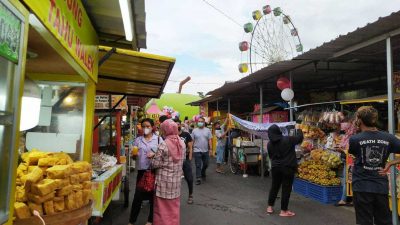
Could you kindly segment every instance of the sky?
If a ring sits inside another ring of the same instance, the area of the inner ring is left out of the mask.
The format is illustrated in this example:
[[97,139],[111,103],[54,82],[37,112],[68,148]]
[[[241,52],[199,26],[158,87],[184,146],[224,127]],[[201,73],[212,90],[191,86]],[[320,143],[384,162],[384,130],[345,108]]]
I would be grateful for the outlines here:
[[252,18],[252,12],[270,4],[272,8],[279,7],[289,16],[298,30],[305,51],[314,48],[339,36],[345,34],[385,16],[400,10],[400,0],[386,0],[382,1],[372,0],[246,0],[205,0],[234,20],[234,22],[223,15],[202,0],[146,0],[146,9],[147,48],[142,51],[176,58],[176,62],[164,91],[169,94],[177,92],[180,81],[190,75],[191,79],[183,88],[183,93],[192,94],[199,92],[206,93],[221,86],[227,81],[235,81],[247,75],[238,72],[238,66],[242,61],[242,56],[238,46],[239,42],[249,40],[249,36],[245,34],[242,25],[248,22],[255,22]]

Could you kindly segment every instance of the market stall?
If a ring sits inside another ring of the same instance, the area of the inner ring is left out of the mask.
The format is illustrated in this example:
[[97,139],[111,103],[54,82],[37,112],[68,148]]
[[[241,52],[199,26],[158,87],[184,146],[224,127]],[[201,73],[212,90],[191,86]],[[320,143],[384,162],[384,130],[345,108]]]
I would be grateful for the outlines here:
[[[75,9],[79,11],[79,20],[74,15],[67,3],[62,1],[41,2],[26,0],[23,5],[17,1],[5,2],[1,3],[4,10],[9,9],[12,13],[0,15],[10,18],[16,15],[15,21],[9,20],[14,27],[16,36],[13,50],[18,49],[19,54],[8,59],[14,63],[3,64],[11,67],[18,66],[17,70],[10,68],[4,70],[17,73],[14,81],[1,83],[9,85],[14,82],[15,94],[5,93],[7,98],[14,99],[13,105],[21,105],[21,108],[15,108],[13,131],[8,130],[7,142],[11,144],[6,157],[10,174],[2,180],[6,180],[5,189],[0,192],[9,196],[0,204],[10,204],[9,207],[0,206],[1,215],[0,223],[13,224],[38,224],[40,215],[48,224],[77,224],[86,222],[91,214],[90,200],[91,196],[91,157],[91,141],[94,105],[95,85],[97,80],[98,44],[96,33],[80,1],[76,2]],[[60,30],[61,22],[69,24],[64,30]]]
[[[287,107],[292,119],[296,119],[295,115],[301,112],[299,105],[306,106],[333,104],[337,104],[342,101],[381,95],[387,95],[388,102],[383,102],[388,110],[381,113],[385,119],[382,125],[383,129],[395,134],[395,90],[399,90],[398,85],[399,77],[397,72],[399,68],[399,61],[398,54],[400,34],[398,21],[400,17],[400,12],[395,12],[388,16],[380,18],[376,21],[347,34],[334,39],[291,59],[274,63],[263,68],[235,82],[227,82],[223,86],[208,93],[208,97],[204,100],[212,111],[218,108],[218,103],[223,103],[228,112],[240,115],[249,111],[252,104],[259,103],[262,108],[269,103],[290,103],[291,107]],[[307,140],[303,146],[313,148],[318,145],[318,140]],[[319,127],[323,132],[327,140],[331,132],[324,131],[321,127],[313,125],[310,130],[317,132]],[[398,205],[393,202],[393,223],[398,224],[396,209]],[[395,184],[395,171],[391,170],[390,177],[391,185]],[[279,86],[279,82],[286,79],[287,88],[282,90]],[[391,191],[391,199],[396,198],[394,187]],[[342,111],[338,106],[335,111]],[[340,129],[333,133],[340,133]],[[349,111],[355,112],[355,108]]]
[[[241,119],[228,113],[228,122],[227,126],[232,129],[236,128],[237,130],[231,133],[232,144],[230,144],[231,148],[229,150],[229,164],[232,172],[235,173],[242,171],[245,178],[247,174],[248,167],[253,165],[257,166],[257,172],[262,176],[264,176],[265,172],[269,170],[269,161],[267,153],[268,128],[274,124],[278,125],[282,130],[284,135],[289,135],[290,130],[294,128],[295,122],[255,123]],[[238,132],[239,129],[242,132]]]
[[[175,59],[167,57],[161,56],[124,49],[105,46],[99,46],[100,56],[102,59],[99,69],[99,80],[96,87],[97,93],[97,107],[94,118],[93,155],[93,167],[96,177],[93,181],[94,197],[94,205],[93,216],[102,217],[104,213],[111,201],[120,199],[120,194],[123,190],[124,196],[125,206],[128,207],[129,194],[129,179],[128,175],[132,166],[131,156],[133,139],[136,137],[139,118],[144,117],[143,108],[149,98],[159,98],[174,65]],[[137,101],[142,104],[130,105],[128,103],[130,97],[135,98],[146,99],[146,101]],[[125,129],[129,126],[129,130]]]

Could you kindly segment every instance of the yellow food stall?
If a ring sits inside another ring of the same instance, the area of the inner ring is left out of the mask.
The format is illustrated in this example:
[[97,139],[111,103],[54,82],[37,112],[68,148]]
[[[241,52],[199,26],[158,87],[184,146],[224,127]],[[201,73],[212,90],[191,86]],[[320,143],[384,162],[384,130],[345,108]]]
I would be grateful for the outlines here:
[[[148,99],[160,97],[175,63],[175,59],[173,58],[124,49],[105,46],[99,46],[99,57],[105,59],[99,69],[99,79],[96,88],[97,91],[103,94],[109,94],[110,97],[118,95],[122,95],[124,100],[125,96]],[[122,177],[125,182],[124,186],[128,186],[127,166],[120,157],[128,159],[128,165],[131,160],[129,151],[124,151],[125,155],[121,153],[118,147],[112,150],[107,148],[95,148],[93,152],[103,152],[116,156],[118,162],[124,163],[110,167],[107,171],[97,171],[97,165],[93,168],[95,172],[100,172],[99,176],[93,180],[93,199],[94,203],[93,210],[93,216],[98,216],[102,217],[105,211],[113,199],[119,199]],[[100,138],[95,139],[96,135],[100,135],[104,130],[103,126],[109,129],[118,128],[118,118],[112,115],[118,110],[119,101],[112,101],[111,103],[107,100],[106,105],[110,105],[108,112],[98,113],[95,118],[94,131],[94,141],[100,142]],[[127,193],[125,193],[125,206],[128,206],[127,201]],[[119,144],[113,143],[117,146]]]
[[[0,165],[0,224],[41,224],[39,217],[43,217],[47,224],[82,224],[91,216],[91,205],[88,198],[91,194],[91,171],[89,162],[91,158],[94,106],[98,67],[98,38],[81,1],[51,0],[47,1],[27,0],[6,0],[0,2],[0,12],[2,31],[0,38],[0,64],[3,72],[0,76],[0,136],[1,140],[0,155],[4,160]],[[86,161],[84,168],[73,169],[77,164],[72,161]],[[82,202],[82,193],[86,193],[86,199]],[[2,38],[4,29],[8,29]],[[69,189],[64,191],[63,185]],[[56,171],[53,176],[51,171]],[[69,195],[63,195],[68,191]]]

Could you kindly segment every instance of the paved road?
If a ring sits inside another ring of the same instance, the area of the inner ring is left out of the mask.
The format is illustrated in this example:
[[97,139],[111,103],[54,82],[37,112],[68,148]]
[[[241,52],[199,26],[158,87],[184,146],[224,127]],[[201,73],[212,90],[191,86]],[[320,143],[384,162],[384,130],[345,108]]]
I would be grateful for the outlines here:
[[[195,186],[195,203],[191,205],[186,204],[187,196],[187,187],[185,181],[182,186],[181,211],[181,225],[260,225],[262,224],[281,225],[350,225],[355,224],[355,218],[353,209],[346,207],[336,207],[328,205],[324,205],[296,194],[292,196],[289,208],[298,214],[292,218],[281,218],[277,215],[268,215],[264,213],[267,202],[267,195],[271,182],[270,178],[261,179],[260,177],[250,176],[247,178],[229,173],[222,175],[214,173],[216,165],[212,164],[208,171],[207,181],[199,186]],[[128,225],[129,209],[124,209],[121,202],[113,202],[107,211],[101,225]],[[148,210],[148,205],[144,204],[138,223],[138,225],[144,225],[146,221]],[[134,185],[131,181],[131,196],[133,196]],[[280,203],[278,198],[276,210],[279,209]]]

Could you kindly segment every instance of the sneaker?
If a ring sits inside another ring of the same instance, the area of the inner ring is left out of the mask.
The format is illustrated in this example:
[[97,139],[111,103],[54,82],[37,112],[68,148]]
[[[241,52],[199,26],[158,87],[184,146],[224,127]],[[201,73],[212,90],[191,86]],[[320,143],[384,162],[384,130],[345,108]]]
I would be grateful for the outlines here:
[[201,180],[199,179],[196,180],[196,185],[200,185],[201,184]]
[[221,169],[216,169],[216,172],[222,174],[226,173]]

